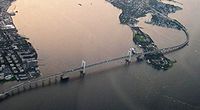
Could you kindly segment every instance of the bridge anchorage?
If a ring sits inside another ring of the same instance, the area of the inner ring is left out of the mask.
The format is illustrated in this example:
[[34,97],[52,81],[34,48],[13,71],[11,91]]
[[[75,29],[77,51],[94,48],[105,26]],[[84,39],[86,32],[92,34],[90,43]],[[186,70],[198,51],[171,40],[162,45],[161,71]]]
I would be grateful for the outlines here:
[[84,78],[84,77],[86,73],[85,71],[86,67],[86,61],[82,60],[80,73],[80,77],[83,78]]

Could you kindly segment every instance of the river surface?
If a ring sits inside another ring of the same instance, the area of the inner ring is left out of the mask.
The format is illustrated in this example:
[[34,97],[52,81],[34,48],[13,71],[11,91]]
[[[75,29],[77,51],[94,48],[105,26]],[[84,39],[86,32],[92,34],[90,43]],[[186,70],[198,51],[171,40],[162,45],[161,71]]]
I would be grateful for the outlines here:
[[[126,66],[121,63],[114,66],[109,66],[105,65],[88,72],[90,74],[82,80],[78,79],[71,81],[66,84],[59,84],[27,92],[13,97],[0,103],[0,109],[3,110],[84,110],[187,110],[200,109],[200,67],[200,34],[199,30],[200,26],[199,0],[179,0],[183,5],[183,10],[174,14],[170,14],[170,17],[175,18],[187,27],[190,35],[190,41],[189,46],[166,56],[177,61],[173,67],[167,71],[159,71],[154,69],[145,63],[136,63]],[[60,72],[69,68],[79,66],[82,59],[90,63],[104,59],[123,55],[127,53],[128,48],[134,46],[132,39],[132,33],[128,26],[120,25],[118,16],[122,12],[104,0],[61,0],[57,1],[53,0],[17,0],[10,9],[20,11],[13,19],[20,33],[25,35],[30,38],[30,41],[37,50],[39,55],[40,68],[43,76]],[[144,32],[148,33],[160,48],[174,45],[184,41],[184,33],[172,29],[168,29],[150,25],[143,23],[144,17],[139,24],[144,28]],[[79,3],[83,6],[78,5]]]

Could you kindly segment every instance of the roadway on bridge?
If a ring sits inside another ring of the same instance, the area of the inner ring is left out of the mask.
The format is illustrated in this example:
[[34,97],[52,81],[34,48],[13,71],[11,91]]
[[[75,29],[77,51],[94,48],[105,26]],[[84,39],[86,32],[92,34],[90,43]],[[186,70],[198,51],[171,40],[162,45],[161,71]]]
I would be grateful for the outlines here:
[[[158,52],[162,52],[163,54],[173,52],[183,48],[184,47],[189,43],[189,35],[186,28],[180,23],[176,20],[172,19],[165,15],[164,15],[151,7],[154,12],[170,20],[175,22],[175,23],[183,28],[181,30],[185,33],[186,37],[185,41],[181,43],[174,46],[163,48],[156,50],[153,51],[143,52],[131,55],[132,57],[136,57],[140,55],[142,55]],[[64,75],[68,75],[68,73],[77,72],[75,71],[80,71],[84,68],[82,67],[78,67],[76,68],[70,69],[60,73],[47,76],[41,77],[37,79],[32,79],[34,80],[24,82],[17,85],[11,87],[3,91],[3,95],[17,89],[18,88],[23,86],[23,87],[27,85],[36,83],[40,82],[54,78],[61,77]],[[85,68],[89,68],[100,65],[110,63],[116,61],[123,60],[129,58],[129,56],[127,55],[119,57],[103,60],[105,61],[102,61],[91,64],[86,65]]]

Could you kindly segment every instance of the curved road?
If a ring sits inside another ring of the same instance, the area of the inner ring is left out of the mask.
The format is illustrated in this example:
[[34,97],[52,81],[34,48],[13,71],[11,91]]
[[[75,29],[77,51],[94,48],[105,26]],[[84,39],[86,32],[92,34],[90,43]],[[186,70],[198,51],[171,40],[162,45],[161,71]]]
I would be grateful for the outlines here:
[[[13,91],[19,90],[20,92],[20,88],[23,88],[27,86],[32,87],[29,85],[37,85],[42,83],[46,81],[50,81],[49,82],[53,79],[56,81],[60,79],[57,79],[69,73],[71,73],[76,71],[80,71],[84,68],[82,67],[79,67],[65,71],[61,73],[51,75],[43,77],[37,78],[39,79],[34,79],[30,81],[27,81],[11,87],[3,91],[1,91],[0,97],[0,101],[2,98],[2,100],[9,96],[11,96],[13,95]],[[145,52],[139,53],[132,55],[132,57],[135,56],[143,55],[158,52],[162,52],[163,54],[173,52],[183,48],[184,47],[189,43],[189,35],[186,28],[176,20],[172,19],[167,16],[164,15],[160,13],[154,9],[152,7],[152,9],[155,13],[160,15],[170,20],[175,22],[178,25],[182,27],[181,30],[185,33],[186,37],[185,41],[183,43],[173,46],[160,49],[152,51]],[[119,57],[116,58],[108,59],[106,59],[106,60],[91,64],[87,65],[86,64],[86,68],[88,68],[96,66],[103,64],[107,64],[111,62],[122,60],[129,58],[129,56],[127,55]],[[139,28],[138,26],[137,28]]]

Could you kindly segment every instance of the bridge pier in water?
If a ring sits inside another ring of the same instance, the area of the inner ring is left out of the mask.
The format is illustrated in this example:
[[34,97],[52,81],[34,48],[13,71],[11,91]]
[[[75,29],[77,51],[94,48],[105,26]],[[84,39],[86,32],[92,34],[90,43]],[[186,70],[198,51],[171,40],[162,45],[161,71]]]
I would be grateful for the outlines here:
[[29,83],[29,89],[32,89],[32,86],[30,82]]
[[42,81],[42,87],[46,86],[45,85],[45,83],[43,79]]
[[58,81],[57,76],[55,76],[55,83],[59,82]]
[[18,95],[21,91],[20,90],[20,86],[19,87],[18,85],[17,90]]
[[24,91],[26,91],[26,88],[23,84],[22,89]]
[[49,78],[48,81],[48,85],[51,85],[51,78]]
[[39,87],[38,86],[38,83],[36,81],[35,83],[35,88]]

